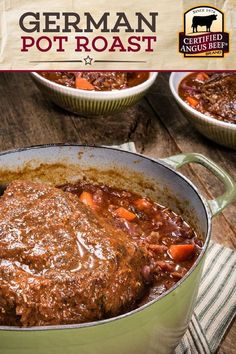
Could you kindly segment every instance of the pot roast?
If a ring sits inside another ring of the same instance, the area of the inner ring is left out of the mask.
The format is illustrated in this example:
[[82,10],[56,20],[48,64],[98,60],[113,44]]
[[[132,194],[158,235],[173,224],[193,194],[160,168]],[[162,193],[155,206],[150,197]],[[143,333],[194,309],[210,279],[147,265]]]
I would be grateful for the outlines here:
[[65,72],[40,72],[39,74],[45,78],[58,84],[69,87],[86,90],[104,91],[121,90],[138,85],[142,83],[149,78],[149,72],[81,72],[77,71],[73,72],[69,71]]
[[44,184],[24,181],[14,181],[8,187],[0,200],[0,325],[8,325],[27,326],[78,323],[87,322],[111,317],[132,309],[137,300],[143,294],[145,282],[142,275],[145,264],[145,252],[139,249],[126,234],[112,226],[79,201],[78,197],[72,194]]

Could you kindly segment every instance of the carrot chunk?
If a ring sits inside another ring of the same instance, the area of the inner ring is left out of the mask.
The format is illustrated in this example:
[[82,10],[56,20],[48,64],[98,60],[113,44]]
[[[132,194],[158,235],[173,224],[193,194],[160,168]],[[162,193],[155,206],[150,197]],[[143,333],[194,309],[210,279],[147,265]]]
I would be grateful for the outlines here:
[[89,90],[94,90],[94,86],[87,80],[83,78],[79,77],[76,77],[75,83],[75,87],[78,89]]
[[127,221],[131,221],[135,219],[136,217],[136,215],[128,210],[122,207],[120,207],[114,211],[114,214],[119,217],[122,218],[126,219]]
[[209,79],[209,75],[208,74],[204,72],[201,72],[197,74],[196,79],[199,81],[204,81],[208,79]]
[[142,198],[135,200],[134,205],[135,203],[135,205],[138,209],[143,210],[151,207],[151,203],[147,200],[145,198]]
[[189,96],[187,97],[186,98],[187,101],[192,107],[196,107],[199,103],[200,102],[196,99],[190,96]]
[[88,206],[92,208],[95,208],[95,203],[94,203],[92,194],[88,192],[84,191],[83,191],[80,196],[79,198],[81,202]]
[[169,253],[173,260],[179,262],[184,261],[188,259],[192,256],[194,255],[195,250],[195,246],[192,244],[180,244],[178,245],[171,245],[169,248]]

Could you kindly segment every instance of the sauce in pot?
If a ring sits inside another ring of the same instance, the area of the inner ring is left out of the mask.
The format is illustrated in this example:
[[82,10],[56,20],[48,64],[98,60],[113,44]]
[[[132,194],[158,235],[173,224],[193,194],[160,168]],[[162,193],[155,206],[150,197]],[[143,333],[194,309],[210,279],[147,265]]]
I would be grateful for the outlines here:
[[137,243],[138,247],[147,250],[149,261],[143,272],[148,284],[148,290],[144,299],[141,300],[141,304],[150,301],[167,290],[183,277],[192,266],[200,253],[203,245],[203,242],[189,225],[178,215],[169,209],[145,197],[142,197],[134,193],[129,191],[112,188],[105,185],[95,185],[84,182],[79,182],[75,184],[69,184],[59,187],[66,191],[78,195],[82,202],[88,205],[93,209],[95,213],[99,213],[115,227],[124,231],[133,242]]

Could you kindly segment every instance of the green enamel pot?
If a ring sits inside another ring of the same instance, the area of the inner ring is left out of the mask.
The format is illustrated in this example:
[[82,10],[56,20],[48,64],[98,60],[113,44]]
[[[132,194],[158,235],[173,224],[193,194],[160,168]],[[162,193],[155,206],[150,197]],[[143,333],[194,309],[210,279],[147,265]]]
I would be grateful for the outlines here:
[[[103,147],[72,145],[49,145],[33,147],[1,153],[0,158],[1,169],[0,173],[1,183],[5,183],[16,178],[29,178],[33,180],[41,180],[45,182],[59,183],[74,181],[85,174],[92,179],[96,176],[96,181],[119,187],[127,188],[146,195],[169,207],[184,217],[205,240],[203,250],[194,265],[180,281],[163,295],[137,309],[113,318],[90,323],[41,327],[23,328],[0,326],[0,353],[5,354],[103,354],[107,353],[118,354],[165,354],[172,353],[186,331],[193,312],[195,302],[197,295],[204,262],[210,238],[212,217],[219,213],[236,198],[236,185],[234,180],[223,170],[212,161],[205,157],[196,153],[178,155],[164,159],[156,160],[134,153]],[[225,186],[225,193],[214,200],[205,200],[196,187],[176,169],[188,163],[198,163],[210,170]]]
[[33,80],[45,97],[64,109],[79,115],[88,116],[92,116],[107,115],[120,112],[137,103],[146,93],[156,79],[158,74],[157,72],[150,72],[147,80],[136,86],[120,90],[104,91],[91,91],[67,87],[56,83],[46,79],[34,71],[31,75]]
[[236,124],[228,122],[220,121],[207,115],[200,112],[193,108],[189,105],[180,97],[178,93],[178,89],[179,85],[183,78],[190,74],[190,72],[176,72],[171,74],[169,82],[170,88],[175,99],[181,108],[184,112],[190,123],[202,134],[206,137],[215,142],[226,147],[236,149]]

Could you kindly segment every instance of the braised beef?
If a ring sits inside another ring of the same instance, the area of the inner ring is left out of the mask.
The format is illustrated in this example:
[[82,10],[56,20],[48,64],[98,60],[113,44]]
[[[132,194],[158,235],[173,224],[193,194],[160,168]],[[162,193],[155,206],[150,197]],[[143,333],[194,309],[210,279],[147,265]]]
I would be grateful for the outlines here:
[[201,112],[219,120],[236,124],[236,72],[225,72],[221,73],[215,72],[210,73],[192,73],[182,80],[179,87],[179,93],[181,98],[183,99],[194,108]]
[[75,71],[75,77],[79,75],[89,81],[93,85],[95,90],[104,90],[108,91],[116,89],[122,89],[128,87],[128,74],[125,72],[86,72],[76,73]]
[[[68,87],[81,88],[87,90],[104,91],[119,90],[138,85],[148,79],[149,73],[147,72],[40,72],[40,75],[49,80]],[[83,79],[82,84],[85,82],[85,87],[84,85],[80,86],[81,82],[77,79]]]
[[208,102],[208,111],[214,115],[222,117],[227,120],[235,120],[236,124],[236,74],[218,74],[211,79],[203,83],[201,87],[201,92],[202,98]]
[[111,317],[132,309],[143,293],[145,280],[142,274],[142,270],[146,263],[144,250],[138,249],[137,244],[120,230],[116,229],[80,202],[77,196],[40,183],[17,181],[10,184],[0,201],[0,324],[27,326],[61,324],[87,322]]

